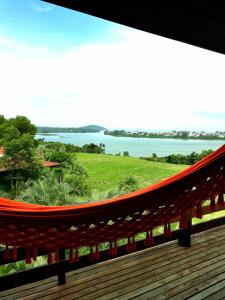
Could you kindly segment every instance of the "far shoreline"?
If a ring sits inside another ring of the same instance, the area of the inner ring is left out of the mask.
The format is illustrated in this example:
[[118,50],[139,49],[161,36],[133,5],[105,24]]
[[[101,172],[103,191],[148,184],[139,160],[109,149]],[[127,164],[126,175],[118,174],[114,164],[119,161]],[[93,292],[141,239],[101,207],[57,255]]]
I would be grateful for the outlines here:
[[178,139],[183,141],[187,140],[214,141],[224,141],[225,143],[225,132],[218,132],[210,133],[200,132],[202,133],[197,132],[181,131],[176,131],[161,133],[139,132],[128,132],[124,130],[115,130],[111,131],[107,129],[104,133],[104,135],[114,136],[115,137],[136,138],[158,139]]

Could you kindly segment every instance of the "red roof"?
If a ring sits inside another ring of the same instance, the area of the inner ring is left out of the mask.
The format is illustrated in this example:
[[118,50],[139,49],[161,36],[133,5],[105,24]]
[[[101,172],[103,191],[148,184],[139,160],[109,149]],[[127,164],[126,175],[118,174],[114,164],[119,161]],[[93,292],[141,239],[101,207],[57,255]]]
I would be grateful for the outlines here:
[[[60,165],[60,163],[48,161],[43,161],[42,163],[43,167],[55,167],[59,165]],[[4,147],[0,145],[0,156],[4,155]],[[6,168],[2,167],[0,167],[0,172],[2,172],[6,171]]]
[[42,164],[44,167],[54,167],[60,165],[60,163],[47,161],[43,161]]
[[3,155],[4,155],[4,147],[2,146],[0,146],[0,156]]

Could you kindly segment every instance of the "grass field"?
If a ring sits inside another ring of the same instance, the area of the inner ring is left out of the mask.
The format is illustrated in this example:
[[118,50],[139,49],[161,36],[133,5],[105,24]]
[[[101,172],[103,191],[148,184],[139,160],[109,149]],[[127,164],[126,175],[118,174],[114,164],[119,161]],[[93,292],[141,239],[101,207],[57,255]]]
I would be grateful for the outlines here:
[[[133,176],[138,182],[139,188],[142,188],[154,183],[158,182],[182,170],[188,166],[182,165],[164,163],[147,161],[136,158],[119,156],[93,154],[79,153],[75,155],[79,163],[87,169],[89,176],[91,187],[97,191],[102,191],[112,189],[118,187],[118,183],[124,176]],[[195,224],[211,220],[225,215],[225,210],[220,212],[217,212],[206,215],[201,219],[193,218],[193,224]],[[163,233],[163,227],[161,226],[154,230],[154,235]],[[178,223],[174,223],[172,226],[172,230],[178,229]],[[142,233],[136,239],[142,239]]]
[[107,155],[95,154],[77,153],[76,156],[77,160],[80,164],[86,168],[89,175],[89,181],[91,186],[94,191],[100,192],[118,187],[118,183],[126,176],[132,176],[137,180],[139,188],[142,188],[159,181],[178,172],[187,167],[188,166],[182,165],[176,165],[165,163],[153,162],[142,160],[137,158],[120,156]]

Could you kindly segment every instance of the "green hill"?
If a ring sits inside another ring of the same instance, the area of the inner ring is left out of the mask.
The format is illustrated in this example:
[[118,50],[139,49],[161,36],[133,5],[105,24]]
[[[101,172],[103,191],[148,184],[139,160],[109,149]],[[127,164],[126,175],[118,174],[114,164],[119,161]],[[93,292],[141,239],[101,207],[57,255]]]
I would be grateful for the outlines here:
[[77,153],[76,155],[78,162],[87,169],[89,175],[89,179],[91,186],[96,192],[100,192],[118,187],[118,183],[126,176],[130,176],[134,177],[137,181],[140,188],[142,188],[154,183],[158,182],[165,178],[174,174],[182,170],[188,166],[175,164],[177,165],[165,163],[147,161],[136,158],[130,157],[97,154]]
[[38,126],[37,129],[37,133],[45,133],[43,134],[50,133],[88,133],[94,133],[106,130],[106,128],[98,125],[86,125],[88,126],[76,127],[48,127]]
[[[118,183],[123,177],[128,176],[133,176],[138,182],[139,188],[147,187],[149,185],[160,181],[184,169],[189,166],[183,165],[173,164],[157,162],[145,161],[137,158],[118,156],[95,154],[78,153],[76,156],[78,161],[87,169],[89,176],[89,180],[91,185],[93,189],[95,189],[96,193],[100,192],[100,194],[105,195],[102,192],[116,188],[118,188]],[[206,215],[202,220],[194,218],[193,219],[194,224],[199,223],[210,220],[216,218],[224,216],[224,211],[220,211],[215,213]],[[164,228],[160,227],[155,230],[155,234],[163,233],[163,229]],[[172,226],[175,228],[178,224]]]

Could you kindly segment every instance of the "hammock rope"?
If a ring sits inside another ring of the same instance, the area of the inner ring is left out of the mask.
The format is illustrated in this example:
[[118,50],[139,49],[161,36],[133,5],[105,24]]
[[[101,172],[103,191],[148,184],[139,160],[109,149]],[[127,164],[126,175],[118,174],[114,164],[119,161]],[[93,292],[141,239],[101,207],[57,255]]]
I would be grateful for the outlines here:
[[[26,263],[36,260],[40,250],[48,251],[48,264],[59,260],[59,249],[69,249],[69,261],[73,263],[79,260],[79,247],[88,246],[90,250],[90,261],[92,262],[100,257],[99,247],[103,243],[109,243],[109,255],[116,256],[118,240],[127,238],[127,253],[135,251],[136,247],[135,237],[140,233],[146,233],[145,246],[149,247],[154,244],[153,229],[159,226],[164,226],[164,233],[167,237],[171,236],[170,222],[175,218],[180,218],[180,228],[187,228],[186,216],[192,209],[196,207],[196,217],[202,218],[202,206],[206,200],[210,200],[211,211],[215,211],[216,205],[224,206],[225,180],[225,145],[200,161],[177,174],[144,189],[112,199],[98,202],[72,206],[50,207],[26,203],[0,198],[0,244],[5,245],[4,260],[17,260],[17,247],[23,247],[26,251]],[[9,247],[14,247],[10,253]]]

